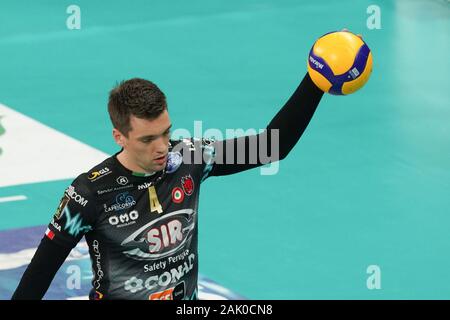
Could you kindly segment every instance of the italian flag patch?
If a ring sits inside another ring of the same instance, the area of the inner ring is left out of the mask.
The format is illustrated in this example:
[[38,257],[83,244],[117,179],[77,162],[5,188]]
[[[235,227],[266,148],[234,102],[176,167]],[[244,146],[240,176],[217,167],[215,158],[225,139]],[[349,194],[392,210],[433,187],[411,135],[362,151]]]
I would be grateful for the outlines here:
[[53,240],[53,239],[55,235],[53,231],[51,231],[48,227],[45,233],[47,237],[51,240]]

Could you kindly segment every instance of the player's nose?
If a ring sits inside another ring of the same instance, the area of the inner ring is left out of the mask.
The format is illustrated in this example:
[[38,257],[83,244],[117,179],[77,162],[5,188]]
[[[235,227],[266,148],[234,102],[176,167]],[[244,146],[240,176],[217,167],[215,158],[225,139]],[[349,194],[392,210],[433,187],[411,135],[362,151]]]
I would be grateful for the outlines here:
[[167,153],[168,147],[168,141],[164,137],[160,137],[154,142],[156,143],[155,148],[155,152],[158,154],[165,155],[163,154]]

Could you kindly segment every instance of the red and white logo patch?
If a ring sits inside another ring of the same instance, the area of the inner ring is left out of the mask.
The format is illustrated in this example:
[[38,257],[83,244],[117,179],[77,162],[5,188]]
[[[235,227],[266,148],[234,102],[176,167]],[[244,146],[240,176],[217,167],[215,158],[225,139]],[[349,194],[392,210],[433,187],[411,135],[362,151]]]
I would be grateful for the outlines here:
[[190,176],[192,175],[190,175],[182,177],[181,182],[181,184],[185,193],[189,196],[192,195],[192,194],[194,190],[194,182],[192,177]]
[[184,194],[183,190],[179,187],[175,187],[172,191],[172,201],[175,203],[181,203],[184,199]]

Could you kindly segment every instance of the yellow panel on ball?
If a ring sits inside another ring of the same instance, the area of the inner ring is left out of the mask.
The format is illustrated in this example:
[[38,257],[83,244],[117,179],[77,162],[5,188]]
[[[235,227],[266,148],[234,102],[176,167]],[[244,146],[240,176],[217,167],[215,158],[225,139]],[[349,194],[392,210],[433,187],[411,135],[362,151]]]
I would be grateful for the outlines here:
[[335,75],[346,73],[354,63],[355,55],[364,43],[359,37],[349,32],[334,32],[325,35],[317,40],[314,46],[313,50],[316,55],[319,56],[325,60]]
[[308,69],[309,74],[313,81],[322,91],[327,92],[328,92],[332,85],[330,81],[329,81],[321,74],[313,69],[308,65],[307,67]]

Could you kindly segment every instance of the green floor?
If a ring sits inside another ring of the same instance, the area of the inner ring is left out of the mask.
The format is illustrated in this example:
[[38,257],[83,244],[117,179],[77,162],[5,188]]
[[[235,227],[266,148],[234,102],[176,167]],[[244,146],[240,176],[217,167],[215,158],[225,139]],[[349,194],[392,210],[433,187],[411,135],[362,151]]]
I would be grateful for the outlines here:
[[[359,93],[346,97],[326,96],[301,140],[274,176],[261,176],[257,169],[232,176],[208,179],[203,186],[200,209],[200,272],[250,299],[387,299],[450,298],[450,99],[449,95],[450,3],[445,0],[325,1],[272,0],[232,1],[203,0],[199,1],[75,1],[81,8],[81,30],[66,30],[67,1],[22,1],[3,0],[0,5],[0,103],[106,153],[116,152],[106,111],[107,94],[116,81],[137,76],[155,81],[168,96],[170,114],[175,128],[193,129],[193,120],[203,120],[203,128],[264,128],[296,87],[306,71],[306,58],[313,41],[325,32],[346,28],[363,35],[373,52],[374,71],[367,85]],[[0,188],[0,198],[25,193],[28,201],[0,203],[0,230],[48,223],[69,180]],[[381,8],[381,30],[368,30],[366,8],[373,3]],[[366,285],[368,265],[379,265],[382,274],[380,290],[369,290]]]

